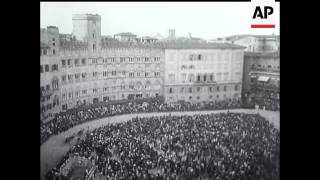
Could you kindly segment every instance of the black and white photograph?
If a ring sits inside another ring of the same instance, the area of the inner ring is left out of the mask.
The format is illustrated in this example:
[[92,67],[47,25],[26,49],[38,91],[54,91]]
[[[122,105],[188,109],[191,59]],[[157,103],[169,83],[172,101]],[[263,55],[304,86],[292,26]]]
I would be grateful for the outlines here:
[[280,2],[274,2],[267,6],[249,1],[245,2],[40,2],[40,176],[42,180],[280,180]]

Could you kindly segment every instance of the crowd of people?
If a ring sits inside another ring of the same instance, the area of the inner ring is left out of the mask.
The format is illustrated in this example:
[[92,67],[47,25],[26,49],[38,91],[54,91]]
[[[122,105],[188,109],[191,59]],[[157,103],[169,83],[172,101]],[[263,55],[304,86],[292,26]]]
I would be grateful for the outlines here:
[[242,100],[242,107],[251,108],[257,108],[265,110],[274,111],[280,111],[280,94],[276,92],[272,92],[257,90],[252,90],[252,91],[245,93],[244,92],[244,96]]
[[[279,155],[280,133],[276,128],[263,117],[258,114],[250,114],[226,112],[228,113],[208,114],[182,115],[181,116],[171,115],[147,117],[137,117],[127,122],[112,124],[89,131],[84,133],[84,138],[72,147],[60,164],[62,164],[68,157],[75,156],[90,159],[96,168],[94,174],[97,176],[102,176],[106,179],[206,179],[226,180],[224,179],[245,180],[258,179],[273,180],[279,179]],[[61,175],[59,168],[55,168],[46,175],[46,180],[59,179]]]
[[74,126],[84,122],[104,117],[125,114],[133,113],[154,112],[182,111],[209,110],[223,109],[240,108],[241,106],[241,99],[229,99],[221,101],[212,102],[192,103],[183,101],[175,103],[164,103],[163,99],[158,99],[156,98],[151,101],[127,102],[116,104],[101,105],[97,107],[82,109],[79,108],[79,110],[75,109],[65,113],[61,113],[56,115],[54,119],[47,123],[43,123],[40,125],[41,133],[41,144],[45,142],[51,135],[58,134],[65,131]]

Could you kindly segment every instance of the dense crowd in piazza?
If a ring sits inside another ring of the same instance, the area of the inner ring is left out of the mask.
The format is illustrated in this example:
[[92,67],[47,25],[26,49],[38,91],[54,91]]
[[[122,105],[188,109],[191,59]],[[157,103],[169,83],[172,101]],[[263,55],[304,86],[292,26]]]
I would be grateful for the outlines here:
[[75,145],[72,148],[56,167],[47,173],[46,180],[55,179],[69,179],[73,166],[67,165],[70,158],[75,157],[86,159],[92,164],[93,169],[87,169],[82,178],[87,180],[89,172],[94,177],[103,177],[107,179],[221,179],[233,179],[237,180],[246,179],[279,179],[279,155],[280,133],[274,126],[258,114],[232,113],[227,111],[227,113],[192,115],[170,115],[147,117],[137,117],[127,122],[108,125],[94,130],[85,132],[84,137]]

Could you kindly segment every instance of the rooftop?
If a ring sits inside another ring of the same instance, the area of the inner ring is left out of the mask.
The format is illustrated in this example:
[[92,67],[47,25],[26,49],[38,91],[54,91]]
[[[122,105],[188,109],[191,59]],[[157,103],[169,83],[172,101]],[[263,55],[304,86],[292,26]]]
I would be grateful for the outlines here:
[[116,36],[136,36],[136,35],[130,32],[124,32],[120,33],[114,35]]
[[110,41],[103,41],[102,46],[102,47],[107,48],[152,48],[173,49],[245,49],[246,47],[233,44],[223,43],[214,43],[196,42],[192,41],[188,42],[189,41],[182,42],[174,41],[160,42],[149,44],[145,44],[138,42],[130,42]]
[[231,40],[237,40],[247,37],[263,38],[278,38],[281,36],[279,35],[256,35],[245,34],[241,35],[234,35],[225,37],[226,39]]

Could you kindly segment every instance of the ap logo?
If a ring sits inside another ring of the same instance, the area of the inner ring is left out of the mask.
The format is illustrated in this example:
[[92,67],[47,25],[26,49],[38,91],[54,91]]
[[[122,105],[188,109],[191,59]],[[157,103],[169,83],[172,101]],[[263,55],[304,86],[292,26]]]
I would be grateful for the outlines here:
[[252,0],[252,19],[251,28],[275,28],[275,0]]

